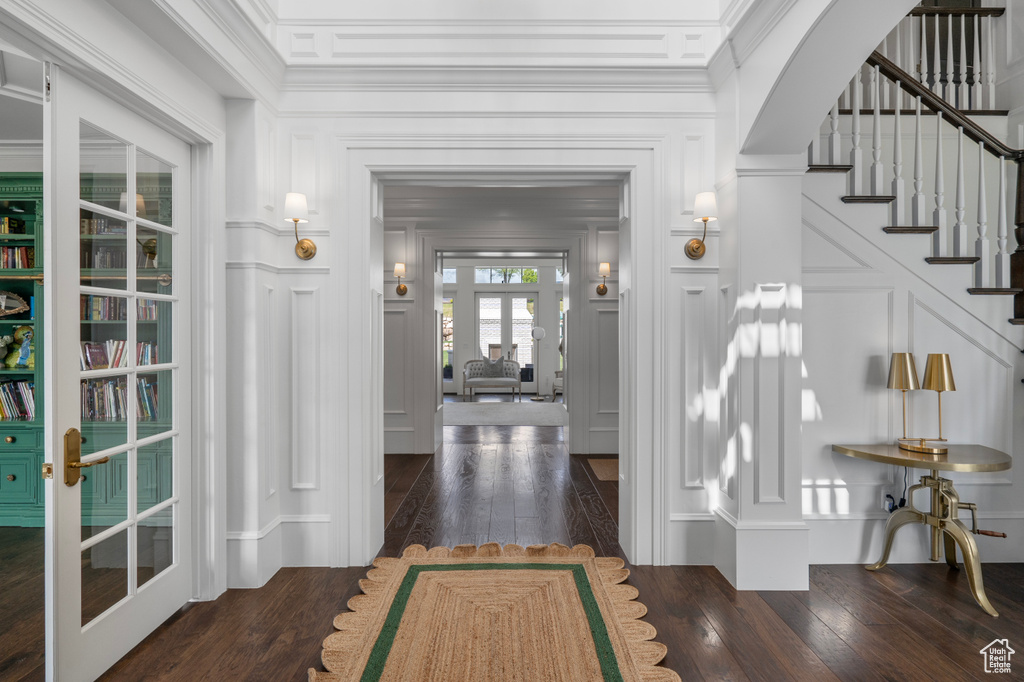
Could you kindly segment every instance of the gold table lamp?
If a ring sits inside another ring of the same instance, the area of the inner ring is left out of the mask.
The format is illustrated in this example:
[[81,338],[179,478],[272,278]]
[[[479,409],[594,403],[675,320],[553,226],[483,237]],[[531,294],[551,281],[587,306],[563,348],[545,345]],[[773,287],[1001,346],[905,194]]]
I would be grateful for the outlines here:
[[925,444],[930,441],[947,442],[942,433],[942,420],[941,397],[942,391],[956,391],[955,384],[952,373],[949,355],[944,353],[928,354],[922,388],[928,390],[935,390],[938,394],[938,410],[939,434],[937,438],[915,438],[916,443],[901,443],[900,447],[906,450],[928,454],[947,454],[948,448],[941,446],[932,446]]
[[921,389],[913,353],[896,352],[892,353],[887,384],[887,388],[902,390],[903,434],[902,438],[897,440],[897,445],[902,445],[902,441],[907,439],[906,396],[907,390],[917,390]]

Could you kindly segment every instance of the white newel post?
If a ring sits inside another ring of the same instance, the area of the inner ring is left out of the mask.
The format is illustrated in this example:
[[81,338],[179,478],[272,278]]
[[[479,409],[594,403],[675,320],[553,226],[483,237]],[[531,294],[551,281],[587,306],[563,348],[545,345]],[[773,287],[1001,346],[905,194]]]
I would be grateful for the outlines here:
[[727,360],[726,416],[722,421],[719,506],[716,510],[716,567],[740,590],[804,590],[808,588],[809,531],[802,517],[801,470],[801,308],[801,215],[802,155],[763,157],[739,156],[735,186],[722,189],[721,196],[735,207],[729,239],[723,239],[722,284],[733,288],[726,322],[727,346],[735,349],[734,362]]

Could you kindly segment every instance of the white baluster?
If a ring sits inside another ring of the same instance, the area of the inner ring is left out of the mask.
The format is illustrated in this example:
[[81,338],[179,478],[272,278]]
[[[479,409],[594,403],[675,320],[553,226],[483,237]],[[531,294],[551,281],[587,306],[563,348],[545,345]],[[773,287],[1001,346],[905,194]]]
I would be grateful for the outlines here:
[[936,119],[936,160],[935,183],[935,206],[932,223],[937,229],[933,234],[933,256],[940,257],[946,252],[947,233],[946,218],[948,213],[944,207],[944,175],[942,145],[942,125],[943,121],[941,112],[937,112]]
[[932,91],[941,98],[943,95],[942,87],[941,58],[941,47],[939,17],[936,13],[934,24],[934,36],[932,72],[934,76],[932,87]]
[[982,37],[980,29],[980,18],[975,14],[973,26],[974,43],[972,73],[972,80],[970,92],[970,109],[979,110],[983,108],[982,101],[981,72],[982,61],[981,60],[981,43]]
[[953,230],[953,257],[968,257],[967,246],[967,226],[964,220],[966,209],[966,205],[964,181],[963,134],[963,128],[958,126],[957,147],[957,154],[955,210],[956,221]]
[[882,161],[882,136],[881,129],[882,121],[880,113],[880,88],[881,76],[879,67],[875,66],[872,71],[874,91],[873,96],[874,103],[873,112],[872,153],[873,162],[871,169],[871,195],[883,195],[884,173],[884,167]]
[[994,40],[992,22],[992,17],[985,17],[985,24],[987,25],[986,38],[986,53],[987,57],[984,63],[985,70],[984,73],[985,89],[987,92],[987,105],[989,109],[996,109],[995,94],[995,63]]
[[990,243],[987,237],[987,204],[985,174],[985,144],[980,141],[979,146],[978,197],[978,223],[977,230],[978,236],[975,242],[975,256],[981,259],[974,265],[975,287],[988,287],[990,268]]
[[[905,54],[904,58],[906,66],[904,70],[913,75],[920,81],[920,77],[919,66],[915,59],[915,28],[914,17],[908,15],[901,23],[905,34],[903,42]],[[905,92],[902,106],[906,108],[913,105],[913,99],[911,93]]]
[[[891,184],[892,194],[895,198],[892,207],[892,226],[902,226],[905,220],[904,195],[904,181],[902,177],[902,144],[901,121],[901,108],[897,105],[894,114],[894,144],[893,159],[894,177]],[[896,80],[895,87],[897,104],[902,98],[901,83]]]
[[863,190],[862,151],[860,147],[860,129],[861,87],[861,69],[858,69],[855,75],[852,88],[852,101],[851,106],[852,112],[851,127],[852,147],[850,155],[850,163],[853,167],[850,172],[849,195],[861,195]]
[[912,225],[917,226],[926,225],[926,199],[923,189],[924,183],[923,164],[921,98],[919,95],[916,99],[916,107],[915,120],[916,124],[915,133],[914,166],[913,182],[914,186],[914,195],[911,202],[912,212]]
[[[882,99],[880,106],[884,109],[890,108],[890,99],[889,84],[887,83],[880,83],[879,91]],[[898,31],[898,25],[882,43],[882,48],[880,51],[884,57],[888,58],[892,61],[898,61],[898,48],[893,56],[889,56],[888,45],[890,36],[894,33]],[[876,79],[881,77],[876,71]]]
[[918,49],[920,65],[919,70],[919,81],[927,87],[930,70],[929,65],[929,51],[927,43],[927,20],[926,16],[922,15],[919,22],[920,35],[919,36]]
[[[967,19],[966,15],[960,15],[960,51],[959,80],[957,106],[961,109],[965,110],[970,108],[968,98],[969,90],[969,86],[967,82],[967,62],[966,39],[966,27]],[[949,20],[952,24],[953,19],[951,14]]]
[[945,100],[956,107],[956,88],[954,80],[954,73],[955,62],[954,58],[953,29],[953,18],[951,14],[946,18],[947,28],[946,53],[945,88]]
[[1006,168],[1005,157],[999,156],[999,183],[997,213],[997,243],[998,249],[995,258],[995,288],[1010,288],[1010,255],[1007,251],[1007,210],[1006,181]]
[[829,122],[830,124],[830,131],[828,141],[828,164],[839,164],[841,151],[841,137],[839,131],[839,104],[837,100],[830,112]]
[[869,68],[869,81],[867,87],[870,99],[869,102],[869,106],[873,109],[876,107],[879,100],[878,91],[878,72],[876,68]]

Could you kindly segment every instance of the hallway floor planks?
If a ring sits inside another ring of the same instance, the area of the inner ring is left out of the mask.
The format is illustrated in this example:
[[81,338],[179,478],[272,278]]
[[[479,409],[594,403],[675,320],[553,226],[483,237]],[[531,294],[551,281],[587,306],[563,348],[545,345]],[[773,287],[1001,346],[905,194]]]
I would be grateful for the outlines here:
[[[1024,564],[985,564],[985,586],[1001,617],[993,620],[974,604],[964,575],[941,564],[894,565],[872,574],[858,565],[811,566],[808,592],[736,592],[713,567],[633,567],[629,582],[640,590],[639,600],[650,609],[645,619],[659,630],[656,639],[669,647],[664,663],[687,680],[957,680],[986,678],[979,650],[994,639],[1008,637],[1012,645],[1024,641]],[[561,442],[561,430],[530,427],[445,427],[446,444],[438,456],[387,456],[385,468],[386,506],[389,517],[382,554],[396,554],[410,544],[438,545],[489,541],[588,543],[601,554],[623,556],[617,542],[617,482],[598,482],[585,457],[570,457]],[[320,667],[321,640],[332,632],[331,622],[355,593],[367,569],[284,568],[259,590],[230,590],[215,601],[186,605],[100,679],[109,680],[192,680],[225,677],[253,680],[304,680],[307,667]],[[10,642],[11,649],[0,651],[0,679],[41,679],[40,668],[13,661],[7,651],[31,651],[31,641]],[[0,604],[0,639],[17,631],[14,598],[7,590]]]

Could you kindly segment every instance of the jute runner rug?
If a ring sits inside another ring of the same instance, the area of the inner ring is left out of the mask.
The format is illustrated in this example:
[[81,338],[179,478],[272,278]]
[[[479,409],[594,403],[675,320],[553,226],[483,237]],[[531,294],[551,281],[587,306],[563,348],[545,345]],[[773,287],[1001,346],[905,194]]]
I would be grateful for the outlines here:
[[655,642],[656,628],[640,620],[648,609],[636,600],[637,588],[620,584],[630,575],[620,558],[597,557],[589,546],[535,545],[528,547],[490,543],[481,546],[465,545],[427,549],[420,545],[409,546],[401,558],[378,558],[360,585],[363,593],[348,601],[349,611],[334,618],[335,632],[323,642],[322,662],[329,672],[308,671],[310,682],[397,680],[410,681],[446,680],[459,681],[623,681],[678,682],[678,674],[658,665],[667,652],[665,645]]

